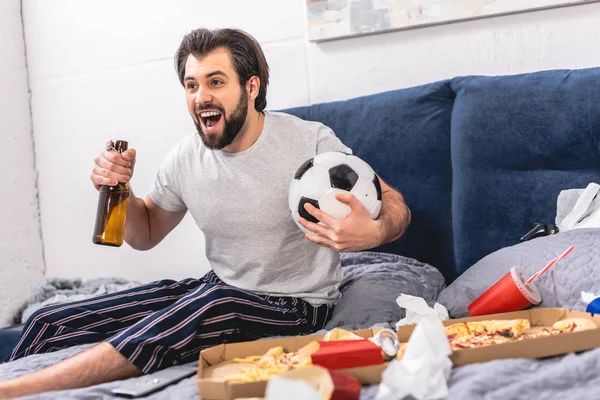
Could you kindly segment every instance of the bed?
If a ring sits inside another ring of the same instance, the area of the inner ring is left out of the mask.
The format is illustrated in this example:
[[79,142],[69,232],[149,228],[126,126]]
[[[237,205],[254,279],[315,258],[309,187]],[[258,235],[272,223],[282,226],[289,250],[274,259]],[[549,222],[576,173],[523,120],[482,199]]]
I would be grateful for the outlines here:
[[[580,229],[540,238],[499,250],[483,258],[446,288],[441,272],[431,266],[406,257],[376,252],[351,253],[343,255],[344,281],[342,291],[344,295],[326,329],[338,326],[350,329],[375,326],[391,326],[405,315],[394,302],[401,293],[422,297],[431,305],[437,301],[447,306],[453,318],[465,315],[468,304],[514,265],[518,265],[531,273],[572,244],[576,247],[571,254],[538,280],[543,300],[539,307],[562,307],[584,310],[585,306],[580,297],[580,291],[600,291],[600,229]],[[590,399],[600,398],[600,348],[579,354],[572,354],[540,360],[530,359],[514,359],[498,360],[454,368],[449,381],[450,399],[519,399],[526,398],[563,399],[567,398]],[[40,369],[83,350],[91,345],[84,345],[46,354],[35,355],[10,363],[0,364],[0,379],[5,380]],[[121,381],[81,389],[47,393],[26,397],[30,399],[117,399],[110,390],[125,383]],[[199,394],[195,375],[145,397],[149,399],[199,399]],[[361,398],[374,399],[378,389],[376,385],[363,388]]]

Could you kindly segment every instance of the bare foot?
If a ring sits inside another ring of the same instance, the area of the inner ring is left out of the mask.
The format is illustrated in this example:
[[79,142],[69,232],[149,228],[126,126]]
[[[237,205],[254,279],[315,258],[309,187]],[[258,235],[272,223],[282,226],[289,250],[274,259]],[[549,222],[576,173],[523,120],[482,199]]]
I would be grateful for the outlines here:
[[44,392],[80,388],[141,375],[141,371],[131,363],[108,343],[103,342],[74,356],[64,360],[55,365],[46,368],[28,375],[4,382],[0,382],[0,399],[7,399]]

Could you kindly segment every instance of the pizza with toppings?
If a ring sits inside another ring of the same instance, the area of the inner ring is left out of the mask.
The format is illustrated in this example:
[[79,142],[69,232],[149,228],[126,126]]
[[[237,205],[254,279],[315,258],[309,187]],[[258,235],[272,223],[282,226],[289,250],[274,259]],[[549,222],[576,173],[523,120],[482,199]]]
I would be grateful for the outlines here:
[[513,342],[550,336],[561,334],[567,332],[575,332],[598,328],[593,321],[582,318],[573,318],[556,322],[552,327],[531,327],[529,321],[525,319],[477,321],[460,323],[447,326],[445,329],[452,350],[459,350]]
[[461,323],[450,325],[445,328],[446,334],[450,343],[452,350],[459,350],[469,348],[481,347],[496,344],[508,343],[521,336],[530,326],[529,320],[519,319],[517,320],[496,320]]
[[[465,322],[453,324],[445,327],[445,332],[453,351],[482,347],[498,344],[508,343],[557,335],[565,333],[582,331],[599,328],[593,321],[583,318],[571,318],[555,322],[552,327],[531,327],[529,321],[525,319],[505,320],[496,320]],[[402,344],[396,357],[400,359],[403,357],[407,344]]]
[[571,318],[556,322],[553,326],[553,330],[561,332],[575,332],[588,330],[597,328],[596,324],[592,321],[584,318]]

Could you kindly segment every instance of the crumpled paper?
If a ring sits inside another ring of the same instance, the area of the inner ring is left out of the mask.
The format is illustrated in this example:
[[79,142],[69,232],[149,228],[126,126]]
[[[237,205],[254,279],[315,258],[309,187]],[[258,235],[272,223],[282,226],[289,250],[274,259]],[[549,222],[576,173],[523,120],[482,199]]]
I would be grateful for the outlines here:
[[409,340],[406,350],[402,359],[394,359],[382,374],[382,379],[375,400],[399,400],[407,398],[413,398],[417,400],[434,400],[447,397],[448,393],[447,382],[451,372],[452,363],[448,356],[452,353],[448,342],[444,327],[439,319],[431,317],[422,319],[417,325]]
[[429,307],[424,298],[403,294],[401,294],[396,301],[399,306],[406,309],[406,313],[405,317],[396,323],[396,329],[401,326],[405,325],[416,324],[424,319],[437,320],[445,320],[449,319],[448,309],[439,303],[435,303],[433,308]]
[[559,193],[557,200],[557,213],[555,222],[561,233],[569,230],[583,228],[596,228],[600,227],[600,185],[592,182],[584,189],[574,189],[564,190]]

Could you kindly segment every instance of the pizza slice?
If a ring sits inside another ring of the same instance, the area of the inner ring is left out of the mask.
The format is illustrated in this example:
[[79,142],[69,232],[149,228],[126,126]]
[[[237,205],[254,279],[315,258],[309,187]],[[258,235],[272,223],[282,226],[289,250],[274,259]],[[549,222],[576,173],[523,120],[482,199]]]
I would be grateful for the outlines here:
[[531,327],[529,321],[525,319],[516,319],[514,320],[496,320],[473,322],[466,323],[467,326],[472,335],[482,334],[489,335],[499,334],[501,336],[509,338],[515,338],[521,336],[525,331]]
[[481,347],[490,346],[490,345],[508,343],[514,341],[514,339],[499,335],[498,332],[494,334],[482,334],[459,338],[450,341],[450,343],[452,350],[458,350]]
[[530,328],[530,324],[528,320],[524,319],[516,319],[514,320],[496,320],[469,322],[453,324],[445,327],[445,331],[452,349],[453,350],[459,350],[471,348],[482,347],[497,344],[508,343],[523,335],[526,330]]
[[566,332],[575,332],[588,330],[593,329],[598,329],[597,325],[592,321],[584,318],[571,318],[556,322],[552,328],[555,331],[563,333]]
[[450,338],[456,338],[470,336],[471,334],[470,330],[469,329],[465,323],[456,323],[458,324],[453,324],[445,327],[445,331],[446,335]]
[[513,338],[521,336],[526,330],[530,328],[530,322],[525,319],[517,319],[513,320],[496,320],[469,322],[450,325],[445,328],[446,335],[451,338],[458,338],[471,336],[490,335],[498,334],[508,338]]

